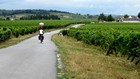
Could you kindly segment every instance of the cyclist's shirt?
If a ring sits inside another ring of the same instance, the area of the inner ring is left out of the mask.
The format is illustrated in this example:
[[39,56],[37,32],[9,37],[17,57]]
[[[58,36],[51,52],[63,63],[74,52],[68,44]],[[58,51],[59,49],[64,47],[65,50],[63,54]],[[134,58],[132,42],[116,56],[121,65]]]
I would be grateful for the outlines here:
[[38,33],[43,34],[43,30],[42,29],[38,31],[40,32]]

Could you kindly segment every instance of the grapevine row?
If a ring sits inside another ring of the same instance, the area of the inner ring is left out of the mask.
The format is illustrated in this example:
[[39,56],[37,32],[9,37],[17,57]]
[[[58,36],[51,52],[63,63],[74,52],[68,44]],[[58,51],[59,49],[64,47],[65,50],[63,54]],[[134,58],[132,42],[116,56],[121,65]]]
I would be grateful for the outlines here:
[[[114,25],[110,23],[103,23],[99,24],[90,24],[83,26],[79,28],[72,28],[69,30],[64,30],[61,32],[65,35],[67,35],[76,38],[77,40],[81,40],[88,44],[100,46],[102,49],[106,50],[106,55],[109,55],[114,53],[116,57],[117,56],[119,55],[124,56],[122,55],[128,56],[128,60],[129,59],[132,57],[131,61],[133,62],[135,58],[139,59],[134,63],[137,64],[140,60],[140,29],[140,24],[138,25],[139,24],[132,25],[134,24],[126,23],[125,25],[122,23],[114,24]],[[107,25],[109,26],[106,26]]]
[[0,27],[0,41],[3,41],[10,38],[12,35],[18,38],[20,34],[21,35],[30,34],[37,32],[36,31],[40,28],[36,26],[37,27],[33,26],[26,26],[22,27],[18,26],[9,26],[7,27]]
[[43,22],[45,24],[44,29],[59,28],[61,28],[69,25],[75,23],[73,24],[78,23],[86,22],[84,21],[68,20],[21,20],[23,21],[19,20],[15,20],[17,21],[0,21],[0,42],[10,38],[12,35],[16,37],[19,37],[19,35],[31,34],[37,31],[38,29],[39,31],[39,26],[38,26],[40,22]]

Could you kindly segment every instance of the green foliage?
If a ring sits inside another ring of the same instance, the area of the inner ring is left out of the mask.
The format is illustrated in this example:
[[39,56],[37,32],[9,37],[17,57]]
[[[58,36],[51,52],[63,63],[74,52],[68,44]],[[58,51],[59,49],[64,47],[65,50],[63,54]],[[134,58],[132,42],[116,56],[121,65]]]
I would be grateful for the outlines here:
[[62,35],[67,35],[67,30],[62,30],[60,33],[64,34]]
[[98,18],[98,21],[103,21],[101,22],[106,21],[106,16],[102,13],[101,13]]
[[139,11],[138,16],[140,19],[140,13]]
[[107,17],[107,21],[114,21],[114,17],[113,19],[112,15],[108,15]]
[[78,23],[87,22],[83,20],[77,20],[79,21],[75,20],[18,20],[16,21],[0,21],[0,26],[38,26],[40,22],[42,22],[46,25],[44,27],[45,29],[52,28],[58,28],[63,27],[69,25],[73,23],[73,24]]
[[46,14],[48,15],[46,15],[38,14],[36,15],[30,15],[21,17],[20,20],[50,20],[48,19],[55,20],[60,20],[59,16],[55,15]]
[[20,35],[30,34],[34,33],[39,30],[39,23],[42,22],[45,24],[44,29],[57,28],[59,28],[67,26],[73,23],[81,23],[86,21],[67,20],[28,20],[20,21],[22,20],[18,20],[16,21],[0,21],[0,41],[3,41],[10,38],[11,34],[12,35],[18,38]]
[[0,28],[0,41],[3,41],[9,38],[10,38],[11,34],[11,30],[8,28]]
[[[67,35],[75,38],[78,40],[81,40],[88,44],[91,44],[99,46],[105,50],[107,51],[106,55],[112,54],[114,53],[116,57],[119,53],[119,55],[127,55],[129,60],[130,57],[133,57],[131,61],[135,60],[133,59],[137,57],[139,57],[140,59],[140,31],[139,33],[140,29],[140,24],[138,23],[97,23],[95,24],[88,24],[79,28],[73,29],[71,29],[67,31]],[[140,61],[139,59],[138,61]]]
[[0,10],[0,15],[10,15],[23,14],[47,14],[53,12],[65,13],[69,13],[68,12],[64,12],[55,10],[43,10],[39,9],[37,10],[27,9],[25,10]]
[[124,18],[128,18],[129,17],[126,13],[124,16]]
[[102,13],[101,13],[98,18],[98,21],[103,21],[101,22],[105,21],[109,21],[110,22],[115,20],[112,16],[111,14],[107,16],[106,16]]

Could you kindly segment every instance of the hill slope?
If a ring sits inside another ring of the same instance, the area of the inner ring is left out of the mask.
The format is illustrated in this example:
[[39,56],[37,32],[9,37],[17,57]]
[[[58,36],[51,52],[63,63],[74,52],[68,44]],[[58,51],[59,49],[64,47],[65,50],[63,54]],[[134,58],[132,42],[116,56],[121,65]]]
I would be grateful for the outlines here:
[[90,14],[84,15],[82,15],[78,13],[73,13],[61,11],[53,10],[49,10],[35,9],[31,10],[33,9],[19,10],[4,10],[0,9],[0,19],[7,19],[11,18],[16,19],[20,19],[22,17],[27,17],[31,15],[56,15],[61,19],[97,19],[97,16],[89,15]]

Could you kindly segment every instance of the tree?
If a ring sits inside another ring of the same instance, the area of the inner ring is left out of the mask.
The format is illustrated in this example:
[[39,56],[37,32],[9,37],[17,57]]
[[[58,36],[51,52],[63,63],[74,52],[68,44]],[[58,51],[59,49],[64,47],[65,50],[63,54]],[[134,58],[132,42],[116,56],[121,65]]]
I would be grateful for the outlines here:
[[115,19],[111,16],[113,15],[108,15],[107,17],[107,21],[114,21]]
[[140,19],[140,13],[139,11],[138,16]]
[[30,15],[21,17],[20,20],[42,20],[55,19],[60,20],[59,16],[57,15],[52,15],[48,14],[50,15],[43,14],[45,15],[37,14],[35,15]]
[[6,17],[6,20],[10,20],[10,17]]
[[86,18],[93,18],[93,16],[89,14],[85,15],[88,17]]
[[101,22],[106,21],[106,15],[105,17],[104,13],[101,13],[98,18],[98,21],[103,21]]
[[124,16],[124,18],[128,18],[129,17],[126,13]]

